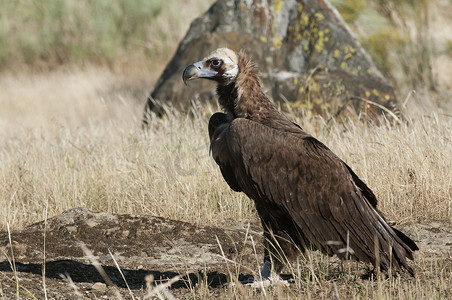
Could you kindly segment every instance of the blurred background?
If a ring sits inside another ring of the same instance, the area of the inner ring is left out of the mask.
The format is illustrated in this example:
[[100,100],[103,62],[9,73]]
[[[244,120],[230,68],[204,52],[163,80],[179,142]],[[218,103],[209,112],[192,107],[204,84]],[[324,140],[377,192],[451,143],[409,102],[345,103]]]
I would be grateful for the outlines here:
[[[202,14],[214,1],[210,0],[132,0],[101,0],[95,1],[45,0],[25,1],[1,0],[0,19],[0,74],[38,74],[71,69],[84,70],[100,68],[121,80],[122,84],[116,85],[115,89],[130,88],[139,102],[144,100],[194,18]],[[396,87],[402,101],[411,90],[428,94],[438,106],[447,106],[448,92],[452,86],[452,21],[452,0],[331,0],[372,57],[377,65]]]

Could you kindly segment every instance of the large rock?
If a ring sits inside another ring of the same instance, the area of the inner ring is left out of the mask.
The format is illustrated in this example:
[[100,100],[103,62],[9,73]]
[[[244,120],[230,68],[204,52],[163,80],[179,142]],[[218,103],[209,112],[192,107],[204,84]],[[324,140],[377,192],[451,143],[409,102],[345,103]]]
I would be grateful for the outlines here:
[[220,47],[228,47],[234,50],[245,49],[258,65],[264,88],[269,96],[276,101],[289,101],[293,107],[306,109],[308,113],[328,113],[339,114],[348,104],[358,112],[366,112],[372,116],[383,111],[379,106],[383,106],[392,110],[397,104],[394,88],[386,80],[335,9],[327,0],[276,0],[272,1],[254,0],[217,0],[208,11],[194,21],[178,48],[176,53],[162,74],[148,100],[146,107],[147,112],[159,110],[153,100],[182,107],[188,107],[191,100],[198,98],[205,101],[215,101],[214,86],[210,81],[198,80],[184,87],[181,77],[184,68],[191,63],[200,59],[210,51]]

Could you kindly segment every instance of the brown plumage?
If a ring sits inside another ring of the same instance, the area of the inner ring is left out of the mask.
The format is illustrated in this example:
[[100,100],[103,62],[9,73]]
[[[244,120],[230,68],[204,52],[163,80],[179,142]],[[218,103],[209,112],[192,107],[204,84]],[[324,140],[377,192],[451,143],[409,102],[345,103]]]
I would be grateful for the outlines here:
[[196,78],[205,78],[216,81],[219,101],[226,114],[216,112],[209,121],[209,132],[212,154],[220,169],[225,180],[234,191],[243,192],[254,201],[263,226],[267,244],[264,262],[272,258],[278,273],[282,267],[276,254],[281,247],[286,258],[292,258],[305,249],[317,249],[328,255],[336,255],[342,259],[349,257],[376,265],[375,239],[378,241],[380,267],[384,270],[405,268],[413,275],[413,271],[406,259],[413,259],[413,251],[418,250],[417,245],[403,233],[391,227],[377,209],[377,199],[373,193],[344,162],[322,143],[280,113],[262,91],[255,64],[242,52],[238,54],[229,49],[221,48],[214,51],[201,61],[187,67],[183,75],[184,82]]

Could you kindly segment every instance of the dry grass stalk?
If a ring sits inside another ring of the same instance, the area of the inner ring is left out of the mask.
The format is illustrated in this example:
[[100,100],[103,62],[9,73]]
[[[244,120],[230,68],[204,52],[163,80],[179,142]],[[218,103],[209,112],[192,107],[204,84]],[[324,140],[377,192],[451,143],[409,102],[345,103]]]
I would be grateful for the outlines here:
[[[140,129],[140,120],[143,106],[131,94],[111,93],[111,86],[117,85],[119,80],[97,68],[84,71],[58,72],[48,76],[34,75],[29,77],[2,75],[0,82],[0,133],[0,222],[1,230],[6,230],[5,223],[15,230],[46,217],[45,208],[48,199],[48,216],[51,217],[69,208],[83,206],[93,210],[118,213],[150,214],[192,222],[216,224],[230,220],[257,220],[254,204],[242,194],[232,192],[225,183],[217,167],[209,156],[207,130],[208,117],[218,108],[198,105],[193,108],[194,114],[184,114],[167,107],[168,114],[165,118],[151,120],[151,130],[145,132]],[[383,121],[380,127],[363,122],[329,123],[322,118],[291,115],[290,117],[326,144],[358,173],[376,193],[379,200],[379,207],[390,220],[407,223],[435,220],[450,222],[452,215],[452,180],[450,156],[452,152],[452,118],[446,113],[428,110],[415,101],[409,101],[404,115],[409,120],[395,126]],[[363,281],[356,277],[353,270],[333,279],[337,286],[331,284],[331,268],[327,258],[308,251],[301,267],[290,266],[296,279],[294,291],[266,289],[265,293],[269,299],[302,294],[308,298],[348,297],[357,294],[365,298],[378,298],[373,281]],[[406,298],[425,295],[429,298],[440,296],[450,287],[450,273],[445,258],[438,263],[418,260],[419,277],[412,280],[382,280],[381,294],[383,298],[393,297]],[[193,295],[210,295],[204,282],[193,288]],[[262,297],[264,291],[247,291],[245,297]],[[234,263],[236,270],[245,268]],[[58,82],[59,88],[55,88],[54,82]]]

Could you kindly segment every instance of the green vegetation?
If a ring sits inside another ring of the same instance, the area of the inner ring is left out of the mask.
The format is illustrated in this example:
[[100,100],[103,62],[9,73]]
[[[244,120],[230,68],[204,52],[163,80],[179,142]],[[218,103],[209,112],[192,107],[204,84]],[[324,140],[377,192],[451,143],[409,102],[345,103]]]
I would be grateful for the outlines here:
[[447,40],[446,42],[445,51],[446,55],[450,56],[451,58],[452,56],[452,40]]
[[[170,32],[175,33],[176,39],[180,37],[178,27],[181,21],[177,21],[181,14],[178,10],[179,0],[136,0],[132,1],[122,0],[98,0],[94,1],[84,0],[75,1],[63,0],[45,0],[27,1],[1,0],[0,5],[0,69],[16,66],[18,63],[41,69],[51,68],[62,64],[91,62],[109,64],[123,54],[134,55],[151,56],[167,52],[175,43],[174,39],[167,38]],[[199,0],[194,6],[207,6],[207,1],[201,4]],[[164,10],[164,23],[159,19]]]
[[434,51],[435,45],[433,38],[434,34],[430,25],[430,12],[434,3],[424,0],[400,0],[396,1],[380,0],[332,0],[347,22],[358,35],[364,47],[369,53],[382,72],[391,79],[400,91],[406,94],[409,90],[418,89],[436,90],[437,86],[432,70],[432,61],[439,51]]
[[350,23],[356,20],[363,11],[366,3],[364,3],[368,1],[364,0],[333,0],[332,2],[340,12],[342,16],[347,23]]

